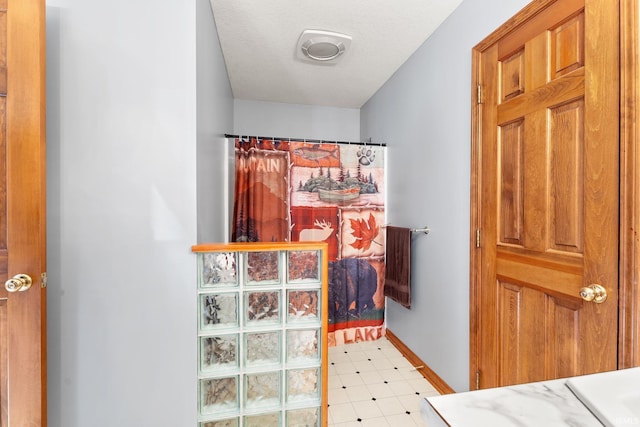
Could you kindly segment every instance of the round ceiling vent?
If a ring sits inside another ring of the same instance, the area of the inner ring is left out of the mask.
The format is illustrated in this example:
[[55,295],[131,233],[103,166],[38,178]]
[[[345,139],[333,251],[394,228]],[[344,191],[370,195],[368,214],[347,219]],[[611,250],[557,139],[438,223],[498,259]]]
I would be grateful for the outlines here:
[[300,37],[298,43],[298,51],[303,54],[305,58],[315,61],[326,62],[334,61],[342,55],[346,51],[349,46],[351,41],[351,37],[344,34],[320,30],[305,30]]

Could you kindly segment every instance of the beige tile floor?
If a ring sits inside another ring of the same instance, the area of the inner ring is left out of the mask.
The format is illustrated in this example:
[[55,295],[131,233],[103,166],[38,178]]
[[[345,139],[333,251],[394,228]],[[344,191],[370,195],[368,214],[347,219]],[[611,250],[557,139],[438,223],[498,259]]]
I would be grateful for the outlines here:
[[439,394],[386,338],[378,340],[343,345],[329,348],[328,391],[328,427],[401,427],[427,426],[420,415],[419,403],[422,398]]

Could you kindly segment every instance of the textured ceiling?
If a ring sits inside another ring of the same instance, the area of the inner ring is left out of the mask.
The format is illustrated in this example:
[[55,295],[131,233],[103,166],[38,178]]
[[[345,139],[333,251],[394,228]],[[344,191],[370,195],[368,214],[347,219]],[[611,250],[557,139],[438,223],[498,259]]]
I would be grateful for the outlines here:
[[[360,108],[394,73],[463,0],[210,0],[234,97],[239,99],[352,108]],[[351,47],[335,64],[314,64],[299,58],[296,47],[299,36],[306,29],[323,30],[349,34],[352,38]]]

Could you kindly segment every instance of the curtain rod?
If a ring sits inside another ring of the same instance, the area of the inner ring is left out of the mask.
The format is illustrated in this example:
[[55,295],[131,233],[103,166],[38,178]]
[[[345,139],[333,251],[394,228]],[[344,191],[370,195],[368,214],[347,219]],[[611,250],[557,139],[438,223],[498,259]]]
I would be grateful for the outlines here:
[[386,147],[386,143],[382,143],[364,142],[360,141],[356,142],[340,141],[323,140],[315,139],[298,138],[282,137],[269,137],[265,136],[243,135],[239,135],[225,134],[225,138],[251,138],[271,140],[276,140],[297,141],[313,143],[324,144],[339,144],[352,145],[375,146]]

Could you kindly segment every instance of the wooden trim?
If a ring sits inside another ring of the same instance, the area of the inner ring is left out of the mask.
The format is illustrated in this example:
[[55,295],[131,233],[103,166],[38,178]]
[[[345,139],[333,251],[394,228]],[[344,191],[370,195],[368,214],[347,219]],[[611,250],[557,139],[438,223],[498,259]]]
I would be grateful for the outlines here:
[[[321,420],[323,420],[323,427],[328,426],[328,409],[329,405],[328,394],[328,373],[329,369],[328,352],[329,347],[328,342],[328,333],[321,333],[321,356],[322,366],[321,379],[323,382],[321,385]],[[325,301],[328,306],[329,273],[328,250],[328,244],[324,242],[319,246],[323,256],[321,278],[322,283],[321,296],[321,301]],[[322,308],[321,317],[321,323],[323,331],[328,331],[328,310]]]
[[637,79],[639,68],[638,38],[639,34],[638,21],[638,0],[620,0],[620,94],[620,264],[618,358],[618,369],[640,366],[640,292],[638,292],[638,280],[640,273],[638,230],[640,226],[639,202],[640,204],[640,188],[638,184],[640,177],[640,151],[636,146],[640,135],[636,122],[640,116],[638,102],[640,95]]
[[480,107],[479,90],[481,78],[479,73],[481,52],[475,48],[472,52],[472,89],[471,98],[472,102],[471,157],[470,212],[470,233],[469,240],[470,256],[469,260],[470,282],[470,327],[469,390],[475,389],[475,374],[479,366],[479,355],[480,347],[479,342],[480,330],[478,306],[481,298],[478,293],[480,288],[479,284],[481,279],[481,269],[475,267],[481,264],[480,255],[477,249],[481,236],[477,235],[481,229],[480,217],[481,205],[480,200],[481,184],[478,178],[481,174],[480,137],[479,133],[480,123]]
[[474,47],[474,51],[482,52],[491,46],[518,27],[524,22],[528,21],[534,16],[538,14],[557,0],[534,0],[523,8],[512,17]]
[[430,382],[437,391],[441,394],[451,394],[456,392],[431,369],[408,347],[394,334],[388,329],[386,331],[386,337],[416,369],[426,380]]
[[[194,245],[191,247],[193,253],[204,252],[218,252],[238,251],[255,252],[286,248],[286,250],[315,250],[328,248],[328,244],[321,242],[312,242],[309,241],[305,242],[241,242],[219,243],[210,243]],[[286,247],[282,245],[286,243]]]

